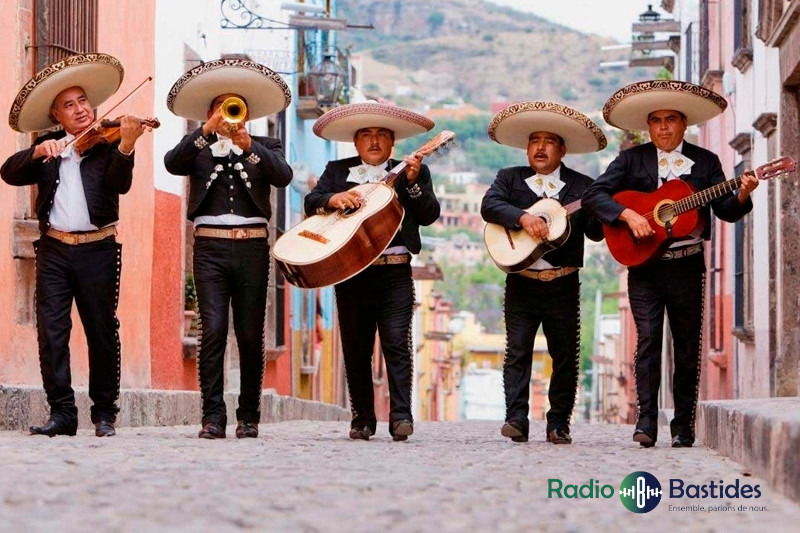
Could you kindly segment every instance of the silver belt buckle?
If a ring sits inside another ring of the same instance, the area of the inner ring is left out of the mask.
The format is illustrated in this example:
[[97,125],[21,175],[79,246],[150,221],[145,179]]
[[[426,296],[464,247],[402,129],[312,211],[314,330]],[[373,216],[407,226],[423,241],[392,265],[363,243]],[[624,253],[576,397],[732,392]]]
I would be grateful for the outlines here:
[[669,251],[664,252],[661,257],[662,260],[669,260],[675,258],[675,252],[671,251],[667,250]]

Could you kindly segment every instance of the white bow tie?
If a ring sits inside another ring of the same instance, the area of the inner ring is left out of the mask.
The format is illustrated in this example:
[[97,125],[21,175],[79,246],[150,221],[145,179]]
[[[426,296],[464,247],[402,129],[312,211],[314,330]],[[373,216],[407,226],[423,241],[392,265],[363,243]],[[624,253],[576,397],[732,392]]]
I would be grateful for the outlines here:
[[346,181],[354,182],[359,184],[363,184],[369,182],[375,182],[380,180],[388,173],[383,168],[366,164],[362,164],[354,167],[350,167],[348,177]]
[[235,155],[241,155],[244,151],[232,142],[232,140],[226,137],[218,136],[218,140],[209,146],[214,157],[227,157],[232,150]]
[[529,187],[536,195],[541,197],[546,196],[550,198],[557,196],[562,188],[564,187],[565,183],[552,174],[535,174],[525,180]]
[[690,159],[679,152],[674,151],[669,153],[661,151],[658,154],[658,174],[660,179],[668,180],[671,175],[674,179],[685,174],[689,174],[694,162]]

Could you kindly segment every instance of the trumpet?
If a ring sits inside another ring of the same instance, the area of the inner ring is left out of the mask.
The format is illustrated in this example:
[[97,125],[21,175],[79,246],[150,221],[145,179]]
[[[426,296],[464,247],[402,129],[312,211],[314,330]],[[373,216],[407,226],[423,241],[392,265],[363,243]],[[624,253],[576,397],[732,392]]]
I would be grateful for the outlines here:
[[232,97],[227,98],[222,102],[220,110],[223,119],[228,125],[228,130],[231,131],[238,129],[238,125],[244,122],[247,115],[247,108],[245,102],[239,97],[232,96]]

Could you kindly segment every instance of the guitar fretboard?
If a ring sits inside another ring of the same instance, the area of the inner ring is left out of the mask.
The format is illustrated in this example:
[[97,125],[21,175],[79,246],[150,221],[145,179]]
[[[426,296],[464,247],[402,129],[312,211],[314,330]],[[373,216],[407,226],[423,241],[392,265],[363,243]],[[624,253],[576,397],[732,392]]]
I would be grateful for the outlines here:
[[746,175],[754,175],[754,172],[747,172],[741,176],[718,184],[708,188],[675,202],[674,207],[677,215],[703,206],[714,200],[732,192],[741,186],[742,178]]

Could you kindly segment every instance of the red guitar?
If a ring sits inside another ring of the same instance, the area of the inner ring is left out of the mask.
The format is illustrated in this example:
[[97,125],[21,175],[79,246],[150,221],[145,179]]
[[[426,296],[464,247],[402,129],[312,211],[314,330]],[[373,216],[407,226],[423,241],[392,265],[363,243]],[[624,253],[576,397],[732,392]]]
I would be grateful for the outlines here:
[[[687,183],[679,179],[667,181],[662,187],[651,193],[645,193],[633,191],[622,191],[613,196],[614,200],[626,207],[632,209],[647,219],[655,234],[647,239],[636,239],[625,222],[619,222],[603,225],[606,242],[613,257],[620,263],[627,266],[638,266],[655,259],[661,255],[672,242],[684,239],[693,234],[699,223],[698,209],[712,201],[739,188],[742,180],[741,176],[697,192]],[[792,157],[781,157],[746,173],[763,180],[770,179],[794,171],[797,165]]]

